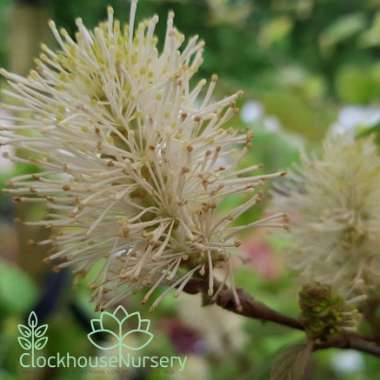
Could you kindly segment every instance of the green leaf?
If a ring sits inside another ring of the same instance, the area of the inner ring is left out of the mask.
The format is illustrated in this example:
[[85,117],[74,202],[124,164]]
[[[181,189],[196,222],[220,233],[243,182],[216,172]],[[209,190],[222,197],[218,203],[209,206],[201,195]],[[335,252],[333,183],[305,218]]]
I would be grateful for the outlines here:
[[0,379],[5,380],[16,380],[16,375],[12,374],[12,375],[8,372],[2,369],[0,369]]
[[363,13],[355,13],[340,17],[332,24],[326,29],[323,32],[320,36],[320,43],[322,50],[326,51],[332,48],[337,44],[353,36],[364,29],[366,25],[366,19]]
[[357,133],[356,138],[364,138],[373,134],[378,135],[380,135],[380,123],[376,123],[376,124],[371,126],[367,128],[364,128]]
[[376,84],[371,76],[371,73],[369,69],[366,65],[353,65],[351,64],[341,67],[337,73],[335,80],[335,88],[338,95],[341,100],[346,103],[357,104],[368,104],[373,98],[375,94]]
[[7,263],[7,262],[0,260],[0,306],[9,313],[21,314],[29,310],[37,299],[37,290],[35,285],[28,275],[20,269]]
[[270,380],[304,380],[306,372],[311,356],[313,346],[311,342],[306,344],[299,344],[291,346],[284,350],[276,360],[272,368]]
[[270,47],[277,42],[285,38],[290,32],[293,26],[293,22],[292,22],[291,18],[284,16],[279,17],[275,18],[264,24],[259,34],[259,40],[264,47]]
[[360,38],[360,45],[366,48],[368,47],[372,47],[380,45],[380,12],[377,12],[373,20],[373,24],[372,25],[368,30],[364,31]]

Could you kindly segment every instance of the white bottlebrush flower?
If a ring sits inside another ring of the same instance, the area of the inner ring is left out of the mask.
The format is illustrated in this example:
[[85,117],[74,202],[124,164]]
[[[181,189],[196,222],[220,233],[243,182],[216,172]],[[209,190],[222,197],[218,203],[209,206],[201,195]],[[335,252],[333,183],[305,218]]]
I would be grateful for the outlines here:
[[[202,62],[203,42],[193,36],[183,49],[184,36],[173,26],[173,12],[168,15],[166,36],[162,50],[158,50],[154,32],[158,16],[143,22],[134,30],[135,13],[137,1],[132,1],[129,25],[122,26],[113,16],[113,10],[108,8],[108,20],[90,32],[78,18],[75,40],[63,29],[58,31],[54,23],[49,24],[61,49],[54,52],[44,45],[35,70],[26,78],[1,70],[11,87],[5,93],[10,100],[2,107],[15,112],[12,118],[13,126],[4,128],[0,135],[18,152],[11,157],[14,161],[32,163],[42,167],[42,172],[13,179],[8,189],[16,201],[45,201],[48,211],[45,220],[29,223],[50,227],[53,231],[52,238],[40,244],[53,244],[55,252],[51,257],[62,268],[69,265],[79,274],[87,273],[94,263],[102,263],[94,286],[97,303],[105,307],[117,302],[134,290],[149,287],[145,302],[160,284],[168,284],[180,291],[193,276],[204,276],[209,280],[210,294],[218,290],[213,287],[215,268],[225,269],[227,283],[234,289],[231,273],[231,256],[238,243],[233,236],[244,227],[231,227],[236,218],[258,202],[257,190],[265,180],[278,175],[251,176],[256,167],[238,170],[239,146],[250,144],[250,137],[222,127],[236,112],[235,102],[239,93],[215,102],[212,98],[216,80],[214,75],[206,88],[206,81],[202,80],[192,88],[189,83]],[[216,208],[221,199],[234,193],[247,194],[247,201],[226,215],[218,216]],[[247,226],[277,226],[281,223],[281,215],[275,215]]]
[[310,159],[304,156],[301,164],[277,190],[274,201],[275,209],[288,213],[290,217],[290,228],[295,246],[290,251],[288,257],[290,265],[301,272],[306,282],[316,281],[331,285],[344,299],[354,302],[367,296],[380,285],[380,161],[375,144],[370,140],[355,141],[351,138],[339,136],[329,138],[324,145],[321,159]]

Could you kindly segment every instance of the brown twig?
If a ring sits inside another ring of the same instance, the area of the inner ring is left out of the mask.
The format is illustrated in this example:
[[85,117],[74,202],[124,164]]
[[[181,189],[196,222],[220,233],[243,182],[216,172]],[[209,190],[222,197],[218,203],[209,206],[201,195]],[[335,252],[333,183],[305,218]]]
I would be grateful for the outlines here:
[[360,336],[355,334],[350,335],[345,335],[334,341],[323,343],[318,344],[314,345],[314,351],[325,349],[333,348],[346,349],[352,349],[373,355],[379,357],[380,357],[380,346],[373,342],[374,341],[367,340]]
[[[257,301],[251,296],[241,289],[237,289],[237,290],[241,305],[239,308],[236,303],[232,291],[226,287],[220,291],[213,303],[214,303],[225,309],[240,315],[264,321],[268,321],[303,331],[302,323],[296,319],[282,315],[262,303]],[[185,286],[184,291],[190,294],[196,294],[198,293],[207,294],[208,284],[201,279],[194,279]],[[218,288],[219,284],[216,284],[215,288]]]
[[[217,297],[210,302],[236,314],[266,322],[271,322],[288,327],[300,330],[304,330],[304,326],[300,320],[284,315],[272,309],[261,302],[257,301],[242,289],[238,288],[237,290],[240,301],[240,308],[236,303],[233,293],[230,288],[225,287],[218,293]],[[347,334],[333,341],[314,344],[314,351],[332,348],[349,349],[353,349],[380,357],[380,346],[370,340],[355,334]],[[208,289],[208,283],[202,279],[195,278],[185,286],[184,291],[190,294],[196,294],[200,293],[206,296]],[[219,288],[219,284],[214,284],[215,289]]]

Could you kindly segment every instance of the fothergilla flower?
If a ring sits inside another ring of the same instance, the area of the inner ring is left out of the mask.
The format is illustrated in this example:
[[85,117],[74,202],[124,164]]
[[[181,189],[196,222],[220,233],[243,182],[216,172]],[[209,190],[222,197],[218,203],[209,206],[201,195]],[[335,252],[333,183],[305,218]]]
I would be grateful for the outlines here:
[[[50,21],[50,27],[61,49],[54,51],[44,45],[35,70],[26,78],[1,70],[11,88],[6,91],[9,100],[3,107],[14,112],[11,125],[2,128],[1,139],[13,147],[15,152],[9,156],[16,162],[36,164],[41,168],[41,172],[16,178],[10,182],[8,190],[17,202],[45,202],[48,211],[44,220],[28,223],[52,228],[52,238],[39,243],[52,245],[55,249],[50,259],[58,263],[58,269],[71,265],[77,274],[87,273],[97,262],[100,268],[93,285],[97,304],[105,308],[116,303],[132,292],[144,288],[149,288],[144,301],[163,283],[170,287],[154,302],[154,307],[171,288],[181,291],[191,278],[202,275],[209,283],[209,294],[215,295],[214,279],[216,268],[225,273],[223,284],[228,283],[235,293],[235,300],[239,302],[232,277],[231,258],[239,244],[234,235],[245,228],[264,226],[281,226],[283,215],[277,214],[244,226],[231,226],[238,217],[259,201],[258,190],[265,181],[282,173],[252,176],[257,166],[242,169],[236,167],[245,151],[241,146],[249,146],[252,137],[224,127],[236,112],[237,93],[218,101],[212,98],[217,79],[214,75],[209,82],[201,80],[193,88],[190,83],[201,64],[204,44],[196,35],[182,48],[185,38],[173,25],[173,12],[168,15],[165,41],[161,50],[154,32],[158,19],[157,15],[134,28],[137,1],[132,1],[129,24],[122,26],[109,7],[107,21],[101,23],[93,30],[88,30],[80,18],[76,22],[79,29],[74,38]],[[227,195],[245,194],[245,202],[224,215],[218,215],[217,206]]]
[[300,272],[306,284],[315,281],[332,287],[332,291],[350,303],[355,304],[375,293],[380,284],[380,237],[379,233],[380,221],[380,160],[376,146],[371,140],[363,139],[356,141],[345,136],[329,137],[325,144],[320,158],[304,157],[300,166],[289,174],[288,178],[277,190],[274,201],[274,209],[289,213],[290,229],[294,243],[287,256],[289,265]]

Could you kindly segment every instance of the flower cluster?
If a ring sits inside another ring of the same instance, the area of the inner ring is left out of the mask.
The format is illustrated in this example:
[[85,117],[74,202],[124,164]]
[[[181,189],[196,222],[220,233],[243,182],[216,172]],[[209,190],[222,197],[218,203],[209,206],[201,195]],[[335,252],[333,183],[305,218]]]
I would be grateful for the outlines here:
[[[45,202],[48,212],[45,219],[29,224],[46,226],[52,229],[52,238],[39,243],[52,245],[55,251],[50,259],[58,262],[58,269],[71,265],[77,274],[86,274],[96,262],[101,267],[94,285],[96,302],[104,308],[116,303],[135,290],[148,287],[145,302],[162,283],[171,285],[155,300],[154,307],[172,287],[180,292],[193,276],[204,276],[209,283],[209,295],[215,294],[214,277],[218,268],[225,274],[224,281],[234,289],[230,260],[240,242],[234,237],[241,229],[259,226],[278,226],[282,224],[282,214],[271,216],[244,226],[232,226],[235,220],[259,201],[258,190],[266,180],[282,173],[252,176],[257,166],[242,169],[236,167],[245,151],[240,146],[249,147],[251,137],[223,127],[236,113],[237,93],[218,101],[212,100],[217,77],[213,76],[209,82],[201,80],[193,88],[189,83],[201,64],[204,44],[196,35],[182,48],[184,37],[173,25],[173,13],[169,13],[165,40],[161,50],[154,32],[158,19],[157,15],[134,28],[137,0],[132,0],[129,24],[123,26],[114,17],[112,8],[108,8],[108,19],[90,32],[80,19],[76,20],[78,30],[74,40],[65,29],[58,30],[51,20],[50,27],[60,47],[60,51],[53,51],[44,45],[35,70],[26,78],[1,70],[11,88],[5,92],[10,100],[3,107],[14,112],[11,126],[2,128],[1,137],[15,149],[10,158],[17,162],[35,164],[42,168],[41,172],[16,178],[11,181],[8,190],[17,202]],[[225,215],[219,215],[216,210],[219,202],[226,196],[237,193],[245,195],[245,202]]]
[[354,141],[350,138],[339,136],[328,139],[324,145],[322,157],[318,159],[311,159],[304,157],[300,166],[290,174],[287,181],[277,188],[274,201],[274,208],[289,213],[291,234],[295,243],[288,256],[290,265],[301,272],[305,282],[315,281],[331,285],[336,292],[346,300],[354,304],[371,294],[380,284],[380,161],[375,144],[370,140],[362,140]]

